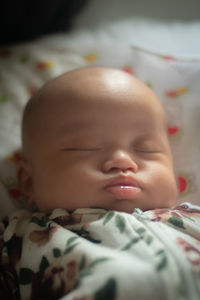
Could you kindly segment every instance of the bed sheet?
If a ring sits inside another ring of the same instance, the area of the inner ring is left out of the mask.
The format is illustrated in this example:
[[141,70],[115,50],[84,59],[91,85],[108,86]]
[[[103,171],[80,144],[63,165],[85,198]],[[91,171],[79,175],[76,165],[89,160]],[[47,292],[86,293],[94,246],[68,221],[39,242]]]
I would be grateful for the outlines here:
[[[72,32],[68,34],[67,39],[63,39],[63,35],[56,35],[55,37],[60,45],[75,45],[81,47],[84,45],[109,45],[118,47],[120,45],[124,45],[128,46],[132,45],[151,51],[165,55],[173,55],[180,59],[200,59],[200,39],[198,39],[200,32],[200,20],[188,21],[176,21],[174,20],[166,21],[159,19],[136,17],[129,17],[124,18],[122,17],[118,20],[107,20],[98,23],[93,21],[90,19],[86,21],[87,26],[85,25],[83,20],[79,25],[79,21]],[[51,38],[46,37],[46,43],[51,44]]]

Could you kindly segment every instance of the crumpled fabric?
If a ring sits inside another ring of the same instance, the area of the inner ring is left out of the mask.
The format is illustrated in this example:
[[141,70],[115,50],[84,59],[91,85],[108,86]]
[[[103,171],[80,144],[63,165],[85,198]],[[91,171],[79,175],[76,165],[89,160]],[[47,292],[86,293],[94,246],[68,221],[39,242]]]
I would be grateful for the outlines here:
[[78,209],[72,213],[62,209],[56,209],[49,215],[37,211],[33,213],[27,210],[19,210],[13,213],[0,224],[0,258],[1,262],[0,295],[2,299],[50,299],[77,300],[102,299],[106,300],[163,299],[177,300],[181,299],[196,300],[200,299],[200,207],[185,203],[173,209],[157,209],[144,212],[137,208],[132,214],[101,209]]

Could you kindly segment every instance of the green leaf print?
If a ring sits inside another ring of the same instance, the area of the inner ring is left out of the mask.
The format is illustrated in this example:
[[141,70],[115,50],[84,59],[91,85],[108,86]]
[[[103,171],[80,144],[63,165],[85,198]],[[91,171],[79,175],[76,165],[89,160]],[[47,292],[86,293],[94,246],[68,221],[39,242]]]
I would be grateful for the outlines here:
[[73,236],[71,237],[67,240],[66,246],[67,244],[68,248],[78,237],[79,236]]
[[168,220],[168,222],[172,224],[177,227],[184,229],[185,229],[183,221],[181,218],[174,216],[172,218],[171,216]]
[[28,56],[25,55],[23,56],[19,59],[20,61],[20,62],[24,63],[28,62],[29,59]]
[[58,248],[54,248],[53,251],[53,256],[56,258],[61,256],[61,250]]
[[8,99],[6,96],[2,96],[0,99],[0,102],[5,103],[9,100]]
[[115,279],[111,278],[112,279],[109,279],[103,287],[98,290],[95,294],[95,300],[107,300],[105,299],[114,300],[116,298],[117,290],[117,284]]
[[148,234],[145,238],[145,241],[147,245],[150,245],[152,243],[153,239],[153,237],[149,235]]
[[79,243],[72,244],[76,241],[74,240],[76,240],[80,237],[76,236],[73,236],[71,237],[67,240],[66,247],[67,245],[67,247],[65,251],[64,250],[64,254],[67,254],[71,252]]
[[93,267],[98,264],[109,260],[111,258],[105,257],[100,257],[102,258],[98,258],[93,261],[89,266],[89,267]]
[[117,215],[115,219],[115,223],[121,234],[122,233],[123,233],[125,229],[126,222],[124,217],[120,215]]
[[134,238],[121,249],[122,251],[126,251],[130,249],[133,245],[140,241],[141,237],[137,237],[135,238]]
[[21,268],[19,272],[19,280],[20,284],[27,285],[25,284],[29,284],[33,281],[32,280],[34,273],[31,269],[27,268]]
[[46,257],[44,256],[43,255],[41,260],[40,267],[40,272],[44,273],[43,272],[47,269],[45,268],[48,268],[50,264],[49,263]]
[[141,227],[136,230],[136,231],[139,235],[143,235],[146,231],[147,230],[143,227]]
[[156,267],[157,270],[160,271],[164,268],[166,267],[167,263],[167,256],[164,250],[160,250],[156,253],[156,257],[157,256],[159,257],[159,261]]
[[153,237],[147,233],[147,230],[143,227],[141,227],[136,230],[136,231],[140,236],[145,241],[147,245],[150,245],[152,243],[153,239]]
[[91,269],[88,269],[81,271],[79,276],[76,280],[74,287],[74,289],[78,288],[81,283],[81,281],[84,277],[91,276],[92,276],[92,272]]
[[[75,288],[76,288],[80,285],[82,277],[92,276],[93,270],[92,272],[92,268],[98,264],[105,262],[111,259],[110,257],[101,257],[96,259],[92,262],[86,267],[86,258],[84,255],[81,259],[79,267],[80,274],[78,279],[76,280],[75,284]],[[107,299],[106,297],[105,299]]]
[[115,212],[113,211],[110,212],[105,215],[105,217],[103,223],[103,225],[105,225],[112,219],[115,214]]
[[80,243],[75,243],[77,244],[74,244],[66,248],[66,251],[65,249],[64,254],[69,254],[72,250],[73,252],[73,249]]
[[104,214],[100,214],[98,217],[98,220],[102,219],[102,217],[103,219],[106,213],[102,213]]
[[80,278],[87,277],[87,276],[91,276],[92,274],[92,270],[91,269],[87,269],[83,271],[80,273]]
[[85,255],[83,255],[80,262],[79,267],[79,269],[80,271],[84,269],[86,265],[86,259]]
[[35,216],[33,216],[30,221],[32,223],[34,223],[42,227],[46,227],[46,225],[49,221],[49,218],[45,216],[43,216],[40,218],[39,218]]

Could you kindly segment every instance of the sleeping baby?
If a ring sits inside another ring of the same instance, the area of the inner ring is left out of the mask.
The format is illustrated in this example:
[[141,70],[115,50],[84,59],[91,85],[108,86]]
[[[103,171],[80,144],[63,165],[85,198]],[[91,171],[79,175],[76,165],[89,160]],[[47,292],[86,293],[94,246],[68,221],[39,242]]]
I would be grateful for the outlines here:
[[22,190],[28,201],[36,210],[22,209],[12,213],[4,222],[0,223],[0,299],[32,300],[45,299],[58,300],[144,300],[177,299],[198,300],[200,295],[200,210],[187,204],[174,208],[177,192],[171,152],[167,136],[164,113],[159,101],[151,89],[131,75],[117,69],[97,67],[87,67],[71,71],[49,81],[30,99],[24,110],[22,126],[22,151],[23,157],[19,177]]
[[93,68],[82,68],[66,73],[46,83],[29,101],[24,111],[22,131],[23,151],[23,161],[20,176],[21,187],[29,202],[35,204],[40,211],[49,213],[56,208],[62,208],[72,211],[78,208],[102,208],[130,213],[136,208],[147,210],[174,206],[176,198],[176,185],[170,148],[167,135],[164,113],[160,103],[151,89],[131,75],[116,69],[95,67]]

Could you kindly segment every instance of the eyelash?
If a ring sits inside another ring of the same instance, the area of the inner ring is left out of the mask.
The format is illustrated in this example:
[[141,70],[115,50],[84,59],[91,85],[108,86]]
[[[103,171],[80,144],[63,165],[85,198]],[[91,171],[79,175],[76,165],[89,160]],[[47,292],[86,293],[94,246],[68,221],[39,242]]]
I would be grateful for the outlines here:
[[[100,148],[65,148],[61,150],[64,151],[78,151],[76,152],[80,151],[84,152],[85,150],[85,152],[90,151],[99,151],[102,149]],[[137,153],[152,154],[158,153],[161,151],[151,150],[137,149],[133,150]]]
[[135,149],[135,152],[144,153],[151,154],[158,153],[161,151],[155,150],[149,150],[139,149]]
[[98,151],[102,149],[100,148],[66,148],[62,149],[62,151]]

